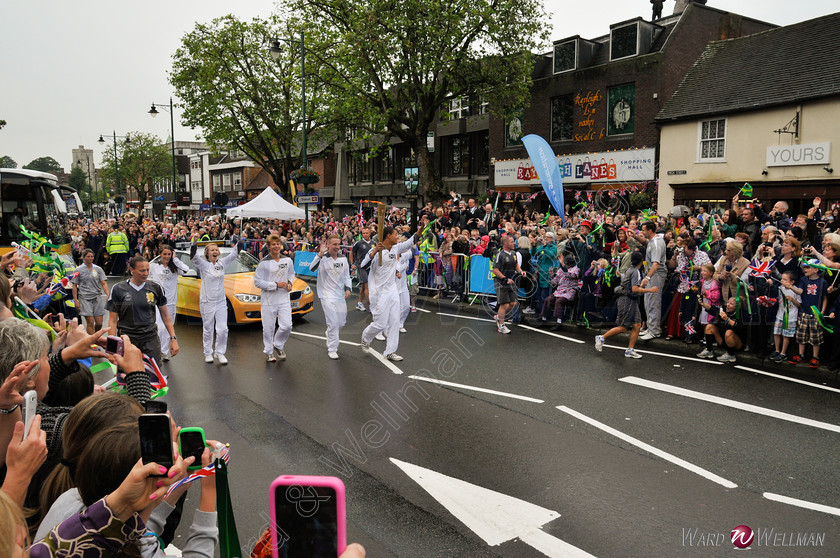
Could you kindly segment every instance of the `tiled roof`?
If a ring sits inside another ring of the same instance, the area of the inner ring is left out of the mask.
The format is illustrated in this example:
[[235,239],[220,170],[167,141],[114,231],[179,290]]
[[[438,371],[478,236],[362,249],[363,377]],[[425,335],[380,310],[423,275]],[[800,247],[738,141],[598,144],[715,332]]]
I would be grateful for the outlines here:
[[710,43],[686,75],[679,87],[657,116],[657,120],[678,120],[701,116],[716,115],[781,105],[840,94],[840,12],[812,20],[743,37]]

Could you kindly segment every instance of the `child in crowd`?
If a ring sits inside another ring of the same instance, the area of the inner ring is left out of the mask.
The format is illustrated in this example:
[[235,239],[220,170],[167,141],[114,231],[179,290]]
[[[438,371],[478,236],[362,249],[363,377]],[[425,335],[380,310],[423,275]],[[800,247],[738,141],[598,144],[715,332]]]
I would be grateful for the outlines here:
[[550,284],[555,285],[555,291],[547,297],[542,307],[541,316],[541,321],[547,321],[550,315],[556,319],[557,324],[561,324],[566,306],[572,307],[577,297],[579,289],[578,283],[580,276],[580,270],[576,263],[575,257],[571,254],[560,254],[559,260],[560,264]]
[[645,259],[641,252],[633,252],[631,256],[631,266],[625,273],[622,279],[620,290],[622,295],[618,300],[618,310],[617,325],[603,335],[595,336],[595,347],[598,352],[602,351],[605,340],[610,337],[630,330],[630,336],[628,346],[625,352],[625,357],[639,359],[643,356],[634,349],[641,326],[641,314],[639,308],[639,294],[658,292],[658,286],[647,288],[641,288],[641,274],[640,269]]
[[[700,289],[699,304],[700,312],[698,321],[702,328],[697,328],[700,333],[705,332],[705,326],[711,323],[718,313],[718,309],[721,304],[721,290],[719,282],[713,278],[715,269],[713,264],[705,264],[701,267],[700,276]],[[714,358],[714,353],[711,347],[707,346],[701,352],[696,355],[701,358]]]
[[779,289],[779,301],[776,319],[774,328],[775,350],[769,357],[773,362],[780,363],[786,359],[787,352],[791,339],[795,337],[797,321],[802,298],[791,289],[796,278],[796,271],[785,271],[782,276]]
[[809,343],[812,347],[812,357],[809,362],[810,368],[819,368],[819,353],[824,337],[822,327],[818,324],[815,309],[824,312],[827,304],[825,280],[819,277],[819,269],[813,266],[818,264],[818,260],[813,260],[811,265],[807,262],[803,264],[805,276],[800,279],[798,286],[792,286],[791,290],[801,297],[801,311],[798,318],[796,329],[796,340],[799,345],[799,353],[791,358],[788,362],[794,365],[805,360],[805,346]]

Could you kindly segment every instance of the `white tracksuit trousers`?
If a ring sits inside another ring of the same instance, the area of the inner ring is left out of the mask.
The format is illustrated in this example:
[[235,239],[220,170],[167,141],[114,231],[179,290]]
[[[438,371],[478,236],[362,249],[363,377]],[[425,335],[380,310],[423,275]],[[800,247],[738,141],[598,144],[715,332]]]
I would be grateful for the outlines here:
[[373,305],[371,309],[374,321],[365,328],[362,335],[363,342],[370,343],[376,335],[384,331],[387,338],[386,348],[384,352],[385,355],[395,353],[398,347],[400,322],[400,305],[399,294],[397,290],[376,293],[375,297],[372,301]]
[[[202,317],[203,327],[203,350],[205,355],[222,355],[226,352],[228,336],[228,328],[227,323],[228,315],[226,298],[219,301],[206,302],[200,303],[200,312]],[[214,328],[216,336],[214,349],[213,338]]]
[[[156,322],[161,345],[161,351],[163,355],[168,355],[170,352],[171,338],[164,324],[159,309],[156,312]],[[174,327],[176,312],[176,303],[174,302],[165,306],[167,308]]]
[[282,350],[292,331],[292,321],[291,304],[270,305],[263,305],[261,308],[261,318],[263,329],[264,353],[268,355],[273,353],[274,349]]
[[337,352],[339,345],[339,333],[346,323],[347,311],[346,301],[344,299],[326,298],[321,298],[320,301],[325,315],[327,328],[326,330],[327,344],[327,350],[330,352]]

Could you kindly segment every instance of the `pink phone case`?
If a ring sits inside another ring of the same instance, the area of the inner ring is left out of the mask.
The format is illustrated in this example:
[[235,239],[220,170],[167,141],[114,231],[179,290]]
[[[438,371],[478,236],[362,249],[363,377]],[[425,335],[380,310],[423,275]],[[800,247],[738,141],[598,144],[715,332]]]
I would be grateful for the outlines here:
[[[312,476],[282,475],[272,482],[269,495],[270,501],[271,525],[273,527],[276,514],[275,510],[276,504],[275,495],[278,487],[299,486],[304,487],[308,486],[327,487],[334,489],[336,494],[337,542],[338,556],[345,551],[346,543],[345,486],[339,478],[330,476]],[[272,558],[279,558],[278,550],[277,529],[271,528]]]

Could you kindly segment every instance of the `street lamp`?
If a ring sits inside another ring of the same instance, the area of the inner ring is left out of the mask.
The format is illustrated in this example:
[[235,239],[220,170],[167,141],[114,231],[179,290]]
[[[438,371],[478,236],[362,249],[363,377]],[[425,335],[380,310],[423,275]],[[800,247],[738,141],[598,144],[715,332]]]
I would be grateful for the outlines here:
[[151,108],[148,112],[153,118],[159,114],[157,107],[168,111],[170,115],[171,131],[171,144],[172,166],[173,192],[177,192],[180,191],[179,184],[177,180],[177,174],[174,141],[174,107],[171,96],[168,109],[165,104],[156,103],[152,103]]
[[[130,144],[130,138],[128,135],[124,136],[117,136],[114,130],[113,135],[114,160],[116,179],[116,183],[115,194],[120,194],[119,173],[118,163],[117,144],[117,137],[124,138],[126,144]],[[104,145],[105,141],[102,133],[98,140],[99,145]]]
[[308,163],[307,158],[307,129],[306,106],[306,95],[305,91],[306,87],[305,56],[305,49],[304,34],[301,30],[300,40],[288,39],[274,38],[269,49],[271,55],[274,60],[278,60],[283,50],[280,45],[281,40],[291,43],[299,43],[300,47],[301,61],[301,77],[302,101],[302,168],[307,168]]

